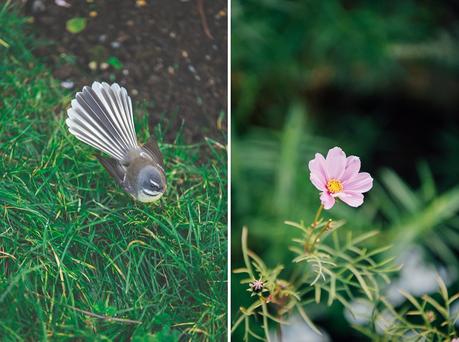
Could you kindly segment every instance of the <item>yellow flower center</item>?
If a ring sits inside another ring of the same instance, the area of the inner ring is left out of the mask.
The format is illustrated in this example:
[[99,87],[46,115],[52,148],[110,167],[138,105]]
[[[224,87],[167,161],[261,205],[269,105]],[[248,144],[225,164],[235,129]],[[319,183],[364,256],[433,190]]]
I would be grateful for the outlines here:
[[328,191],[332,194],[338,193],[342,191],[343,189],[343,187],[342,182],[336,179],[329,179],[326,186]]

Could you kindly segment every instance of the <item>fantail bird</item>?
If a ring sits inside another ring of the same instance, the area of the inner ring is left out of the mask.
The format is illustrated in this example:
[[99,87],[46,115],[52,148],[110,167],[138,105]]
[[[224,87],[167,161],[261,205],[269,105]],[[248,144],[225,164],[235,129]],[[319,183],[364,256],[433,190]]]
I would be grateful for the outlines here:
[[71,107],[67,112],[68,116],[66,123],[70,131],[76,138],[97,149],[109,155],[111,157],[96,156],[100,162],[108,172],[134,199],[144,202],[152,202],[158,200],[164,193],[166,189],[166,178],[163,163],[163,158],[155,139],[151,136],[146,144],[140,146],[137,141],[133,119],[132,103],[125,88],[121,87],[116,83],[112,84],[94,82],[91,87],[85,86],[82,91],[76,94],[76,98],[71,101]]

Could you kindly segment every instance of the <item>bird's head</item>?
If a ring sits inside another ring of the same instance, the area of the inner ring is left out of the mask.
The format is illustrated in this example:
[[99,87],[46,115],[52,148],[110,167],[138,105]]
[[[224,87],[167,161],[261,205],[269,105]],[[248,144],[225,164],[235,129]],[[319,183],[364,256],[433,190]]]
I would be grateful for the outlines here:
[[166,178],[164,173],[162,169],[158,166],[153,166],[152,164],[143,166],[139,171],[138,180],[138,199],[142,202],[152,202],[157,201],[165,193],[166,189]]

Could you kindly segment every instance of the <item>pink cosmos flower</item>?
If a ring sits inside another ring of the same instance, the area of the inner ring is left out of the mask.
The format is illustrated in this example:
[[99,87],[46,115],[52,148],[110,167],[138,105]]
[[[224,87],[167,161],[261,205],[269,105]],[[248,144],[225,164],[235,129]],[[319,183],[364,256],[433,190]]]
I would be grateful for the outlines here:
[[361,164],[359,158],[355,156],[346,157],[346,155],[340,147],[334,147],[328,151],[325,159],[321,153],[316,153],[315,158],[309,162],[310,179],[314,186],[321,191],[320,199],[325,209],[329,209],[333,207],[336,198],[338,198],[347,204],[353,207],[357,207],[362,204],[364,198],[363,194],[371,189],[373,184],[373,179],[368,172],[359,172]]

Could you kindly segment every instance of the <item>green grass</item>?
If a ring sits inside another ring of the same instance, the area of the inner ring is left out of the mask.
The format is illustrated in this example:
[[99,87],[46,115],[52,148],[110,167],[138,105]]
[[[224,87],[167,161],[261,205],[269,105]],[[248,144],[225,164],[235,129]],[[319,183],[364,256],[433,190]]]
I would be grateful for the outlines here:
[[[85,340],[127,340],[172,341],[181,338],[216,341],[226,339],[227,274],[226,263],[227,240],[226,149],[220,144],[208,139],[197,145],[187,146],[180,143],[180,136],[171,144],[159,143],[164,155],[168,181],[168,192],[157,205],[147,205],[135,202],[117,187],[94,157],[94,150],[78,141],[67,132],[64,126],[65,112],[71,97],[63,92],[48,70],[32,55],[33,39],[24,33],[25,20],[4,5],[0,10],[0,240],[0,340],[64,340],[76,337]],[[147,114],[136,112],[136,124],[141,140],[146,139]],[[164,134],[158,126],[156,132],[161,143]]]

